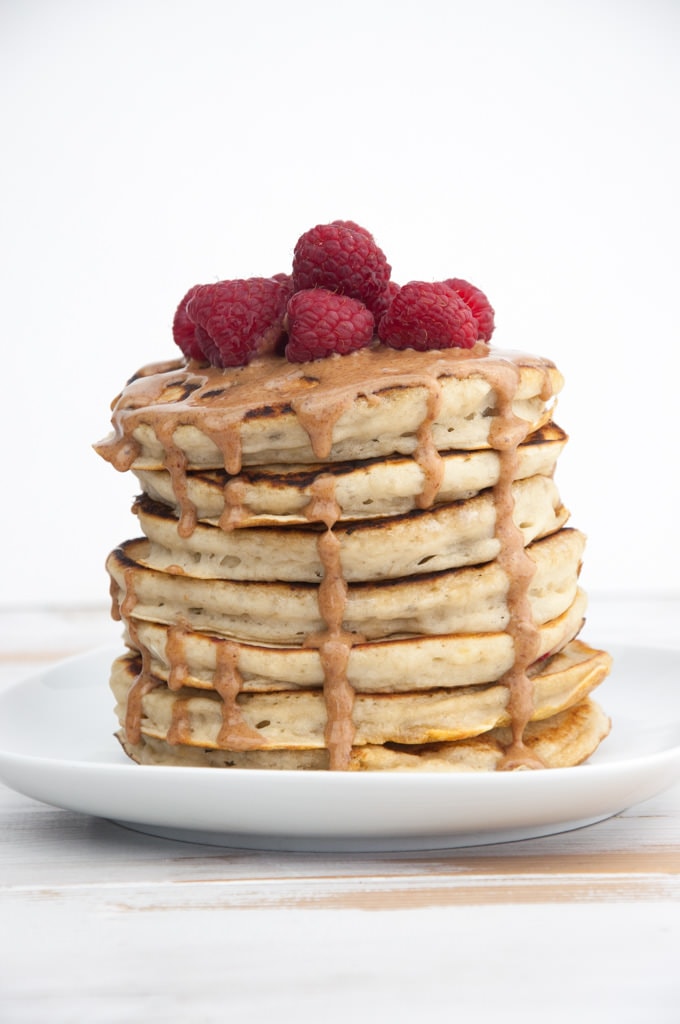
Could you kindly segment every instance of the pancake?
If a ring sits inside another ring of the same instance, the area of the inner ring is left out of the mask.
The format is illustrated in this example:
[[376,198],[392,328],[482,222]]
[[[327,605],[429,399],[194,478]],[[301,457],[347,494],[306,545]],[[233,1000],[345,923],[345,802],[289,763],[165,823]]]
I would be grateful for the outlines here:
[[[126,619],[128,606],[133,617],[169,624],[187,624],[192,628],[246,641],[296,645],[327,628],[319,608],[317,584],[298,582],[274,583],[203,579],[171,574],[149,567],[150,543],[144,539],[125,543],[108,557],[107,568],[118,589],[116,599],[121,616]],[[403,634],[433,635],[451,633],[497,632],[506,628],[510,615],[507,598],[509,581],[497,559],[486,564],[392,580],[347,585],[341,629],[359,638],[376,639]],[[534,622],[541,624],[553,619],[568,609],[576,595],[585,537],[579,530],[566,528],[526,548],[534,568],[527,594]]]
[[[154,677],[141,696],[141,733],[155,738],[207,749],[248,749],[321,749],[325,747],[326,710],[323,692],[313,691],[238,694],[230,699],[214,692],[197,692],[186,687],[173,691]],[[444,742],[477,736],[492,729],[510,725],[508,687],[497,684],[399,694],[357,694],[353,709],[354,746],[394,743],[412,745]],[[583,701],[609,672],[609,656],[575,640],[555,656],[538,665],[533,675],[534,701],[531,721],[540,721]],[[141,660],[131,653],[115,660],[111,680],[121,724],[125,724],[129,693],[141,675]]]
[[[500,769],[511,736],[508,728],[497,728],[481,736],[453,742],[417,746],[391,745],[352,747],[348,771],[469,772],[488,772]],[[328,770],[328,753],[324,750],[228,751],[182,746],[147,736],[132,744],[127,738],[123,729],[116,734],[127,755],[140,764],[155,765],[172,765],[269,770]],[[525,742],[534,759],[548,768],[564,768],[579,765],[591,755],[610,731],[610,721],[598,704],[589,699],[550,718],[528,724],[525,731]]]
[[[334,530],[340,542],[343,578],[348,582],[390,579],[493,561],[501,546],[495,531],[496,508],[491,490],[464,501],[438,505],[428,510],[415,510],[404,515],[339,525]],[[134,505],[141,527],[150,544],[148,554],[139,558],[143,565],[166,572],[206,579],[265,581],[320,582],[325,571],[318,549],[318,530],[293,526],[245,527],[228,531],[199,523],[188,538],[180,536],[178,520],[167,507],[143,497]],[[513,520],[523,535],[526,544],[557,531],[569,518],[551,477],[533,476],[513,484]]]
[[[173,678],[194,689],[212,689],[221,663],[222,648],[227,644],[234,656],[234,667],[239,672],[242,692],[269,692],[279,690],[322,689],[324,681],[324,672],[318,648],[301,646],[281,647],[256,645],[190,629],[184,625],[170,626],[148,621],[134,620],[132,630],[124,636],[129,646],[147,653],[151,675],[167,683]],[[499,680],[513,667],[514,653],[512,639],[505,631],[496,633],[405,637],[358,643],[351,647],[347,668],[347,679],[356,692],[393,693],[474,685]],[[583,624],[587,601],[585,593],[580,589],[567,611],[539,627],[538,660],[560,650],[578,634]]]
[[181,361],[152,365],[137,372],[114,404],[113,433],[95,446],[99,454],[119,469],[167,469],[168,452],[180,455],[185,469],[224,468],[233,475],[244,466],[361,460],[398,454],[415,455],[419,446],[419,431],[426,421],[436,450],[494,448],[492,425],[497,417],[500,392],[512,389],[510,413],[521,422],[524,436],[550,422],[553,406],[550,400],[562,388],[563,378],[552,362],[518,353],[500,356],[481,367],[475,353],[453,350],[412,353],[418,359],[408,358],[404,352],[377,346],[301,365],[266,358],[226,371]]
[[[225,525],[229,523],[230,499],[238,508],[239,526],[308,523],[305,511],[313,497],[313,486],[320,476],[332,475],[335,480],[335,498],[340,508],[340,521],[404,514],[418,508],[417,499],[423,489],[423,470],[411,457],[392,456],[387,458],[306,466],[276,467],[259,467],[245,471],[235,480],[222,469],[187,472],[187,501],[195,507],[198,520],[218,524],[225,511],[225,488],[227,519]],[[475,451],[450,451],[442,453],[443,469],[441,483],[433,498],[436,503],[465,500],[498,483],[500,460],[496,451],[484,449]],[[516,481],[536,475],[551,476],[567,440],[565,432],[551,422],[531,433],[518,450]],[[181,513],[170,473],[164,470],[147,470],[135,468],[134,472],[146,495],[170,508],[178,517]]]

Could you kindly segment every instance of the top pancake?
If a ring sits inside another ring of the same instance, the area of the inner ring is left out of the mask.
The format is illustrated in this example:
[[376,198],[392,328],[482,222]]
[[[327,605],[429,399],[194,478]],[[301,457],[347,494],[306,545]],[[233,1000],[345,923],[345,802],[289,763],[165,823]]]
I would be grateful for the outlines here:
[[94,448],[119,470],[225,469],[234,475],[244,466],[330,462],[416,454],[423,442],[423,427],[436,451],[499,448],[512,442],[494,437],[502,395],[511,396],[511,408],[525,436],[551,420],[551,400],[562,387],[562,376],[551,361],[518,353],[453,349],[428,352],[397,351],[378,345],[346,355],[295,365],[276,357],[262,357],[243,367],[220,369],[182,361],[146,366],[128,384],[113,404],[113,433]]

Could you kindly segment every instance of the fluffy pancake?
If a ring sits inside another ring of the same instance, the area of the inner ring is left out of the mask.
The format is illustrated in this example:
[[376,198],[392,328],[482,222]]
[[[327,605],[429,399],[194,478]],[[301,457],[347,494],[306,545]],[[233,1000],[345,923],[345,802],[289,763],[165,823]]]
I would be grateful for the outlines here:
[[[150,543],[145,539],[125,543],[108,557],[107,568],[118,588],[118,605],[125,619],[128,605],[134,617],[167,624],[184,623],[197,629],[248,641],[285,644],[301,643],[311,635],[325,632],[326,624],[320,613],[316,585],[298,582],[275,583],[208,580],[166,573],[149,567]],[[375,639],[401,634],[424,634],[495,632],[506,629],[510,613],[507,600],[509,579],[496,559],[483,565],[378,582],[350,584],[347,589],[342,628],[360,638]],[[566,528],[526,548],[535,568],[527,593],[534,621],[541,624],[565,612],[576,596],[585,538],[580,531]]]
[[[405,637],[358,643],[352,646],[348,659],[347,678],[356,692],[393,693],[474,685],[496,681],[512,668],[514,657],[513,640],[506,631],[497,633]],[[183,624],[171,626],[136,619],[133,626],[134,641],[129,632],[125,637],[130,647],[139,646],[149,654],[151,675],[167,683],[173,678],[194,689],[212,689],[224,639],[214,634],[193,630]],[[243,692],[269,692],[278,690],[321,689],[325,679],[318,648],[302,646],[285,647],[265,646],[228,639],[227,643],[235,650],[235,666],[241,678]],[[563,614],[539,627],[538,659],[560,650],[580,632],[586,609],[586,595],[579,589],[573,602]]]
[[[335,498],[340,508],[340,521],[404,514],[418,508],[417,499],[423,489],[423,469],[410,457],[392,456],[387,458],[306,466],[257,467],[244,471],[235,481],[223,470],[194,471],[187,474],[187,498],[196,509],[197,519],[217,524],[225,511],[225,493],[238,506],[238,522],[241,526],[308,523],[305,511],[313,497],[313,485],[320,476],[332,474],[335,479]],[[473,451],[448,451],[442,453],[443,468],[441,484],[433,497],[436,502],[461,501],[497,484],[500,464],[498,453],[489,449]],[[567,439],[565,433],[552,422],[531,433],[518,450],[518,461],[515,478],[519,480],[536,475],[551,476]],[[135,468],[134,472],[147,496],[170,507],[178,517],[181,512],[170,473],[164,470],[147,470]]]
[[[480,736],[452,742],[417,746],[389,745],[353,747],[348,767],[349,771],[480,772],[497,770],[502,764],[505,750],[511,741],[510,729],[498,727]],[[175,745],[145,735],[136,743],[130,743],[122,729],[116,734],[127,754],[140,764],[199,766],[269,770],[323,770],[328,768],[328,755],[326,750],[226,751]],[[548,768],[564,768],[580,764],[590,756],[610,731],[609,718],[593,700],[588,700],[539,722],[530,722],[525,729],[525,742],[532,755]]]
[[[556,396],[564,381],[553,363],[516,352],[483,364],[463,352],[406,353],[377,346],[307,364],[291,364],[283,360],[257,360],[229,372],[179,361],[142,368],[131,380],[114,405],[114,432],[96,446],[97,452],[121,469],[166,469],[168,450],[180,452],[186,469],[226,468],[231,474],[251,465],[330,463],[417,452],[421,425],[427,420],[436,450],[493,448],[491,433],[501,388],[512,386],[512,414],[523,423],[524,435],[536,430],[551,420],[552,404],[545,396]],[[437,404],[432,417],[430,408],[433,394]]]
[[[199,693],[186,687],[174,692],[159,681],[142,696],[141,734],[165,740],[174,733],[176,743],[205,748],[239,749],[244,723],[248,730],[248,749],[322,749],[325,745],[326,709],[322,691],[301,691],[264,694],[239,694],[236,699],[239,720],[237,733],[222,734],[226,709],[233,719],[231,704],[212,692]],[[500,683],[483,686],[400,694],[358,694],[353,707],[354,746],[393,743],[415,745],[452,741],[478,735],[510,724],[508,688]],[[583,701],[609,672],[609,656],[575,640],[546,663],[538,666],[534,676],[534,706],[531,721],[540,721]],[[128,695],[141,670],[139,659],[132,655],[116,659],[110,683],[117,700],[117,714],[124,723]]]
[[[465,501],[443,504],[427,510],[416,509],[404,515],[339,525],[334,529],[341,545],[341,565],[344,579],[349,583],[370,580],[391,579],[492,561],[501,547],[495,530],[496,509],[492,492],[488,490]],[[198,524],[189,537],[181,537],[177,519],[167,507],[143,498],[134,505],[143,531],[150,542],[148,554],[140,557],[142,564],[162,571],[205,579],[264,581],[320,582],[325,571],[318,549],[318,529],[290,526],[248,527],[227,531],[211,525]],[[513,484],[514,522],[523,534],[525,544],[557,531],[569,517],[551,477],[533,476]]]

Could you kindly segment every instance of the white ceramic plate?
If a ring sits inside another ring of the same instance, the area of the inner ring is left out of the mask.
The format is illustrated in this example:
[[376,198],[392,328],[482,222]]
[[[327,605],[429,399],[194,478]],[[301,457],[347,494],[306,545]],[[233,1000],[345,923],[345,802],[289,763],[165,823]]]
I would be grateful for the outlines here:
[[138,766],[127,760],[113,737],[115,724],[108,684],[109,666],[120,650],[102,650],[58,664],[0,694],[0,780],[25,795],[62,808],[111,819],[137,830],[170,838],[245,848],[304,850],[396,850],[450,848],[529,838],[564,831],[602,820],[669,787],[680,775],[680,651],[628,647],[614,650],[614,672],[599,690],[598,700],[613,719],[613,732],[586,766],[538,772],[471,774],[282,772]]

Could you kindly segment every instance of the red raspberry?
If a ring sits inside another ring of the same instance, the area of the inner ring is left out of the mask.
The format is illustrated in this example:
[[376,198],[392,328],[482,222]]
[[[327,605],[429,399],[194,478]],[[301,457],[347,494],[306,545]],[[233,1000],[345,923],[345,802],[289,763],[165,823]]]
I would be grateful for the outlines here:
[[223,281],[198,287],[187,304],[187,315],[200,330],[198,336],[207,357],[213,365],[225,367],[244,365],[257,356],[273,352],[284,333],[283,322],[287,302],[292,290],[291,277],[278,274],[276,278],[254,278]]
[[173,337],[175,342],[187,358],[191,358],[202,361],[206,357],[197,335],[198,329],[194,323],[188,316],[186,308],[188,303],[200,286],[195,285],[188,291],[179,304],[175,313],[173,321]]
[[318,225],[301,236],[295,246],[293,261],[293,279],[295,291],[322,288],[357,299],[372,311],[375,303],[386,289],[390,277],[391,269],[384,254],[368,231],[349,221],[337,221],[329,224]]
[[484,292],[464,279],[447,279],[444,283],[450,287],[467,303],[478,325],[478,338],[488,343],[494,330],[494,310]]
[[297,291],[288,302],[287,325],[289,339],[285,352],[287,358],[293,362],[310,361],[336,353],[343,355],[370,344],[374,333],[374,316],[359,300],[343,295],[338,295],[323,288]]
[[452,289],[442,282],[432,283],[412,281],[402,287],[392,301],[388,310],[380,321],[378,333],[382,342],[397,349],[412,348],[420,351],[455,347],[472,349],[477,339],[477,323],[466,303]]
[[381,318],[387,311],[392,301],[400,290],[400,286],[395,282],[390,280],[386,289],[378,299],[375,304],[373,309],[376,325],[379,325]]
[[219,350],[211,338],[203,328],[195,324],[195,343],[203,352],[204,359],[213,365],[218,367],[222,366]]
[[344,227],[356,231],[372,241],[374,241],[374,237],[370,231],[357,224],[356,222],[348,220],[334,220],[331,225]]

